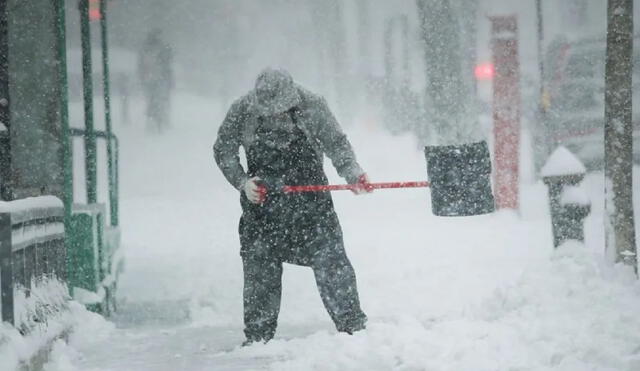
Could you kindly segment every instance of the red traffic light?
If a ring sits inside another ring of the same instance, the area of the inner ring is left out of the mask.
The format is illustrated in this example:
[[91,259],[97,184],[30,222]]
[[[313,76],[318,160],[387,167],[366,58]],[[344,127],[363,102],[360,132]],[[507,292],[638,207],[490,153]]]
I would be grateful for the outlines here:
[[97,21],[101,19],[100,6],[100,0],[89,0],[89,19],[92,21]]
[[492,80],[495,74],[495,69],[493,63],[489,62],[485,62],[487,63],[482,63],[477,65],[475,68],[474,73],[477,80]]

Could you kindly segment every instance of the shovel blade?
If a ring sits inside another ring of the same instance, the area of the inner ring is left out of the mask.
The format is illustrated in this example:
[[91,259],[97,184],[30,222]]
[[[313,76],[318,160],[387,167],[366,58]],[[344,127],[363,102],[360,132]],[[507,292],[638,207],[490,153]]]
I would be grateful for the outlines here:
[[480,142],[459,145],[437,146],[429,146],[425,147],[428,177],[431,184],[432,211],[435,216],[470,216],[486,214],[495,211],[495,205],[491,185],[491,161],[488,146],[485,140]]

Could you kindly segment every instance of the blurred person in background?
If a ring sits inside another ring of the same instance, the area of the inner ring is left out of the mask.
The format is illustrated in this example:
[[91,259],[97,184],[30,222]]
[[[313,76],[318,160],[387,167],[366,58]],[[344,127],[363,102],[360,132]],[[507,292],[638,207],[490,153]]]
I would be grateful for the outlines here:
[[147,126],[149,130],[161,132],[169,126],[170,118],[171,92],[174,87],[173,64],[173,52],[169,44],[164,41],[160,30],[152,30],[145,39],[139,53],[138,60],[138,74],[144,96],[146,100],[146,108]]
[[[306,185],[329,184],[323,169],[323,156],[329,156],[338,173],[350,183],[358,185],[353,193],[359,194],[373,191],[368,178],[357,162],[351,146],[324,99],[297,85],[285,70],[266,69],[259,74],[254,89],[233,103],[221,126],[213,149],[216,162],[226,178],[240,193],[243,212],[239,228],[244,274],[244,315],[246,344],[269,341],[275,334],[280,307],[282,283],[283,262],[312,267],[323,303],[338,331],[351,334],[365,328],[367,318],[360,306],[354,270],[345,252],[341,227],[329,192],[285,193],[281,191],[283,185]],[[248,168],[246,173],[239,160],[239,146],[244,147]]]

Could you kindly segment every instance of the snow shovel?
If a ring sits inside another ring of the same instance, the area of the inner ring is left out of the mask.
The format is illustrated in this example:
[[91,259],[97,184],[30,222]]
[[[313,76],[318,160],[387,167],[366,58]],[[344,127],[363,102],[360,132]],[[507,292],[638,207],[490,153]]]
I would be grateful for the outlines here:
[[[483,141],[475,143],[447,146],[425,146],[425,151],[429,181],[370,183],[368,185],[373,189],[414,188],[423,187],[431,187],[432,211],[435,216],[470,216],[490,213],[495,210],[493,194],[491,188],[491,163],[487,143]],[[317,185],[283,186],[282,191],[286,193],[309,192],[320,192],[357,189],[358,185],[352,184],[342,185]]]

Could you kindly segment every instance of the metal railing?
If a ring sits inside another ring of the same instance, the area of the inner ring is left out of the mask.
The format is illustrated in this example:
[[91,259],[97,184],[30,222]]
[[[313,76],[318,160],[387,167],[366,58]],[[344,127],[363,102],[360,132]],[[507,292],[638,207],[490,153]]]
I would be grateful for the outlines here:
[[[56,279],[64,283],[67,279],[67,253],[65,245],[64,210],[62,201],[52,196],[44,196],[2,203],[0,210],[0,282],[2,321],[7,322],[19,328],[23,328],[23,323],[16,323],[16,309],[15,294],[20,290],[28,299],[31,292],[38,284],[51,279]],[[36,322],[47,320],[39,318],[31,318]]]
[[[105,131],[98,131],[94,130],[94,136],[98,139],[102,139],[112,143],[115,147],[115,149],[112,153],[113,158],[112,163],[114,165],[108,168],[109,201],[110,223],[113,226],[118,226],[119,220],[119,201],[118,203],[119,195],[119,142],[117,137],[115,134]],[[70,128],[69,130],[70,136],[74,137],[83,138],[86,136],[86,130],[77,128]]]

